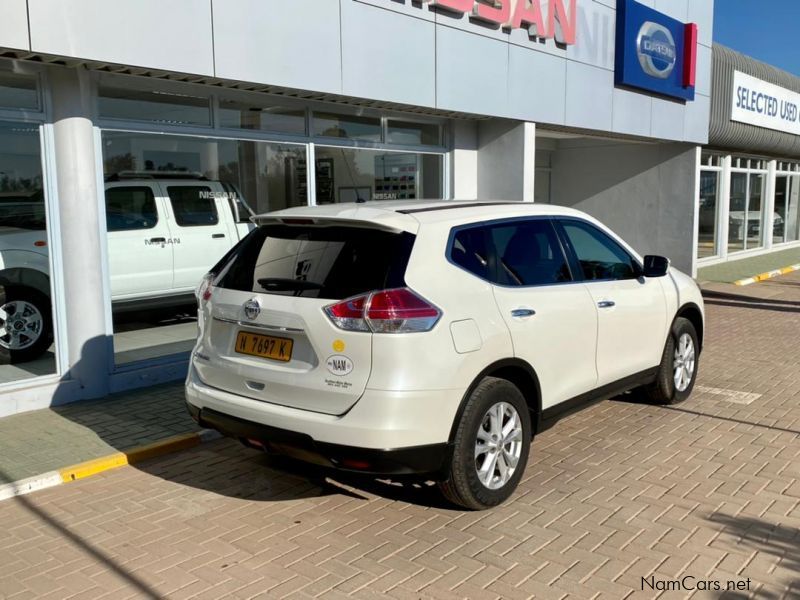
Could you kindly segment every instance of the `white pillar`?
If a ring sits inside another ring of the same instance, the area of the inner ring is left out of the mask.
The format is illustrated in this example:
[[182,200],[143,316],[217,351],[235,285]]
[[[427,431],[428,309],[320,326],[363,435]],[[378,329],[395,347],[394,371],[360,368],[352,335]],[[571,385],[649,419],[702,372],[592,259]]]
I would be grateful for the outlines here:
[[496,119],[479,122],[478,129],[477,185],[478,197],[483,200],[505,200],[534,202],[535,154],[535,123]]
[[48,75],[52,95],[53,115],[53,131],[57,185],[57,203],[61,227],[60,233],[63,269],[63,288],[66,322],[61,342],[68,345],[67,357],[71,377],[81,384],[83,398],[101,397],[107,393],[109,368],[112,363],[110,335],[106,323],[105,279],[102,260],[104,241],[101,237],[100,211],[97,185],[98,179],[92,118],[93,101],[89,73],[83,69],[51,68]]
[[726,259],[728,254],[729,228],[730,195],[731,191],[731,178],[732,158],[729,154],[724,156],[722,164],[723,168],[722,175],[722,186],[719,199],[718,220],[717,224],[718,230],[719,258]]
[[693,250],[691,254],[692,259],[691,266],[691,273],[692,277],[697,278],[697,272],[698,251],[699,243],[699,220],[701,167],[702,159],[702,148],[698,146],[695,150],[695,174],[693,220],[693,231],[692,242]]
[[762,205],[763,215],[762,219],[763,223],[764,249],[771,249],[773,246],[774,222],[775,192],[776,184],[777,161],[773,159],[768,162],[768,171],[764,190],[763,207]]
[[478,198],[478,148],[477,144],[478,126],[475,121],[454,121],[452,129],[453,141],[449,162],[450,166],[450,194],[453,199],[464,200],[473,200]]

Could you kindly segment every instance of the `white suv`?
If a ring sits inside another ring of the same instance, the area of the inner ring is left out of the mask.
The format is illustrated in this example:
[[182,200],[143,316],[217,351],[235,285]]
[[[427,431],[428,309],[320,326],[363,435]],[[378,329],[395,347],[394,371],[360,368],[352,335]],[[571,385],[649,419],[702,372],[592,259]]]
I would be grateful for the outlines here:
[[185,385],[189,411],[202,426],[213,428],[255,447],[346,470],[388,475],[425,474],[438,481],[447,498],[464,507],[478,509],[498,505],[510,495],[522,477],[534,432],[577,402],[608,397],[639,386],[652,402],[673,403],[686,399],[693,388],[703,333],[703,301],[695,282],[655,255],[642,258],[603,225],[581,212],[549,204],[435,202],[346,204],[290,209],[260,216],[258,228],[217,264],[198,289],[200,333]]

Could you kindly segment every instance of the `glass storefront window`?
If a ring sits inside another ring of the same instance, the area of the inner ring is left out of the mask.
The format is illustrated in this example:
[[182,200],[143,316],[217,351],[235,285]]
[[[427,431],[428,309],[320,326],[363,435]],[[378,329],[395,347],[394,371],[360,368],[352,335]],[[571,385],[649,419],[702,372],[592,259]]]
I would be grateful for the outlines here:
[[722,156],[717,154],[707,153],[703,152],[701,159],[701,165],[711,167],[720,167],[722,164]]
[[721,171],[702,170],[700,178],[700,200],[698,224],[699,232],[698,239],[697,258],[705,258],[717,255],[717,227],[718,217]]
[[734,172],[731,176],[731,187],[729,211],[729,218],[728,251],[733,252],[759,248],[764,245],[766,234],[763,225],[766,216],[765,211],[764,193],[766,176],[762,173]]
[[746,249],[755,249],[763,246],[765,242],[766,232],[763,226],[766,220],[764,196],[765,181],[766,177],[762,174],[750,174],[749,189],[749,196],[746,217]]
[[746,173],[735,172],[731,174],[729,214],[728,247],[728,252],[740,251],[745,249],[745,219],[747,200],[747,181],[748,177]]
[[442,197],[443,173],[443,159],[442,155],[392,152],[316,146],[316,204],[376,200],[436,199]]
[[377,117],[339,114],[326,112],[315,112],[313,116],[314,127],[313,132],[315,136],[332,137],[377,142],[381,142],[381,119]]
[[39,95],[36,76],[32,76],[0,71],[0,107],[6,108],[40,110]]
[[796,241],[800,238],[800,176],[794,175],[778,174],[775,183],[775,199],[773,233],[773,242],[777,244]]
[[393,144],[416,145],[425,145],[438,146],[442,145],[442,129],[440,125],[431,123],[418,123],[389,119],[387,125],[387,142]]
[[203,276],[229,249],[254,228],[250,215],[307,204],[306,145],[129,132],[103,131],[102,137],[108,231],[109,268],[113,318],[115,360],[118,365],[190,351],[196,336],[196,311],[193,293]]
[[253,130],[257,130],[296,135],[306,135],[306,111],[302,109],[277,106],[261,106],[234,100],[220,99],[219,104],[219,127]]
[[39,124],[0,121],[0,253],[2,257],[0,264],[0,384],[56,373],[54,323],[52,311],[52,291],[50,283],[49,253],[39,130]]
[[156,90],[136,90],[101,86],[99,90],[98,108],[100,117],[150,122],[166,125],[185,125],[210,126],[212,122],[209,97]]

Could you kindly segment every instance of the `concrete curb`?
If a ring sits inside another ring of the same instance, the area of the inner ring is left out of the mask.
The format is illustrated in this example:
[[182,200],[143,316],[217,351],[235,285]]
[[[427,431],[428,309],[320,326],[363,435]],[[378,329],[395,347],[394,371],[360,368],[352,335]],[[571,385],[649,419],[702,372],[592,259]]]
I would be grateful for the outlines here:
[[173,436],[153,443],[132,448],[73,465],[57,470],[48,472],[21,480],[0,485],[0,501],[85,478],[115,468],[144,461],[148,459],[187,449],[203,443],[218,439],[222,436],[214,430],[203,430],[201,431]]
[[734,284],[738,286],[744,286],[763,281],[768,279],[800,270],[800,263],[775,270],[770,271],[751,277],[735,281]]

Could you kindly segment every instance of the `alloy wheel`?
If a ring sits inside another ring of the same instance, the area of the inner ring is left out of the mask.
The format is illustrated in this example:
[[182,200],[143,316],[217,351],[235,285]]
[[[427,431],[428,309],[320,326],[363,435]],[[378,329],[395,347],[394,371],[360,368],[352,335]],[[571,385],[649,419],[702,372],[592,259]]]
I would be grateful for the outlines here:
[[696,359],[694,342],[691,336],[687,333],[683,333],[679,338],[675,348],[673,364],[674,382],[677,391],[682,392],[688,388],[694,375]]
[[522,448],[522,421],[517,411],[511,404],[504,402],[499,402],[490,407],[484,416],[478,429],[475,444],[475,468],[479,479],[483,485],[490,489],[495,490],[504,486],[512,478],[520,459]]
[[44,324],[44,320],[40,311],[34,304],[21,300],[7,302],[0,307],[0,346],[10,350],[23,350],[35,344],[42,334]]

